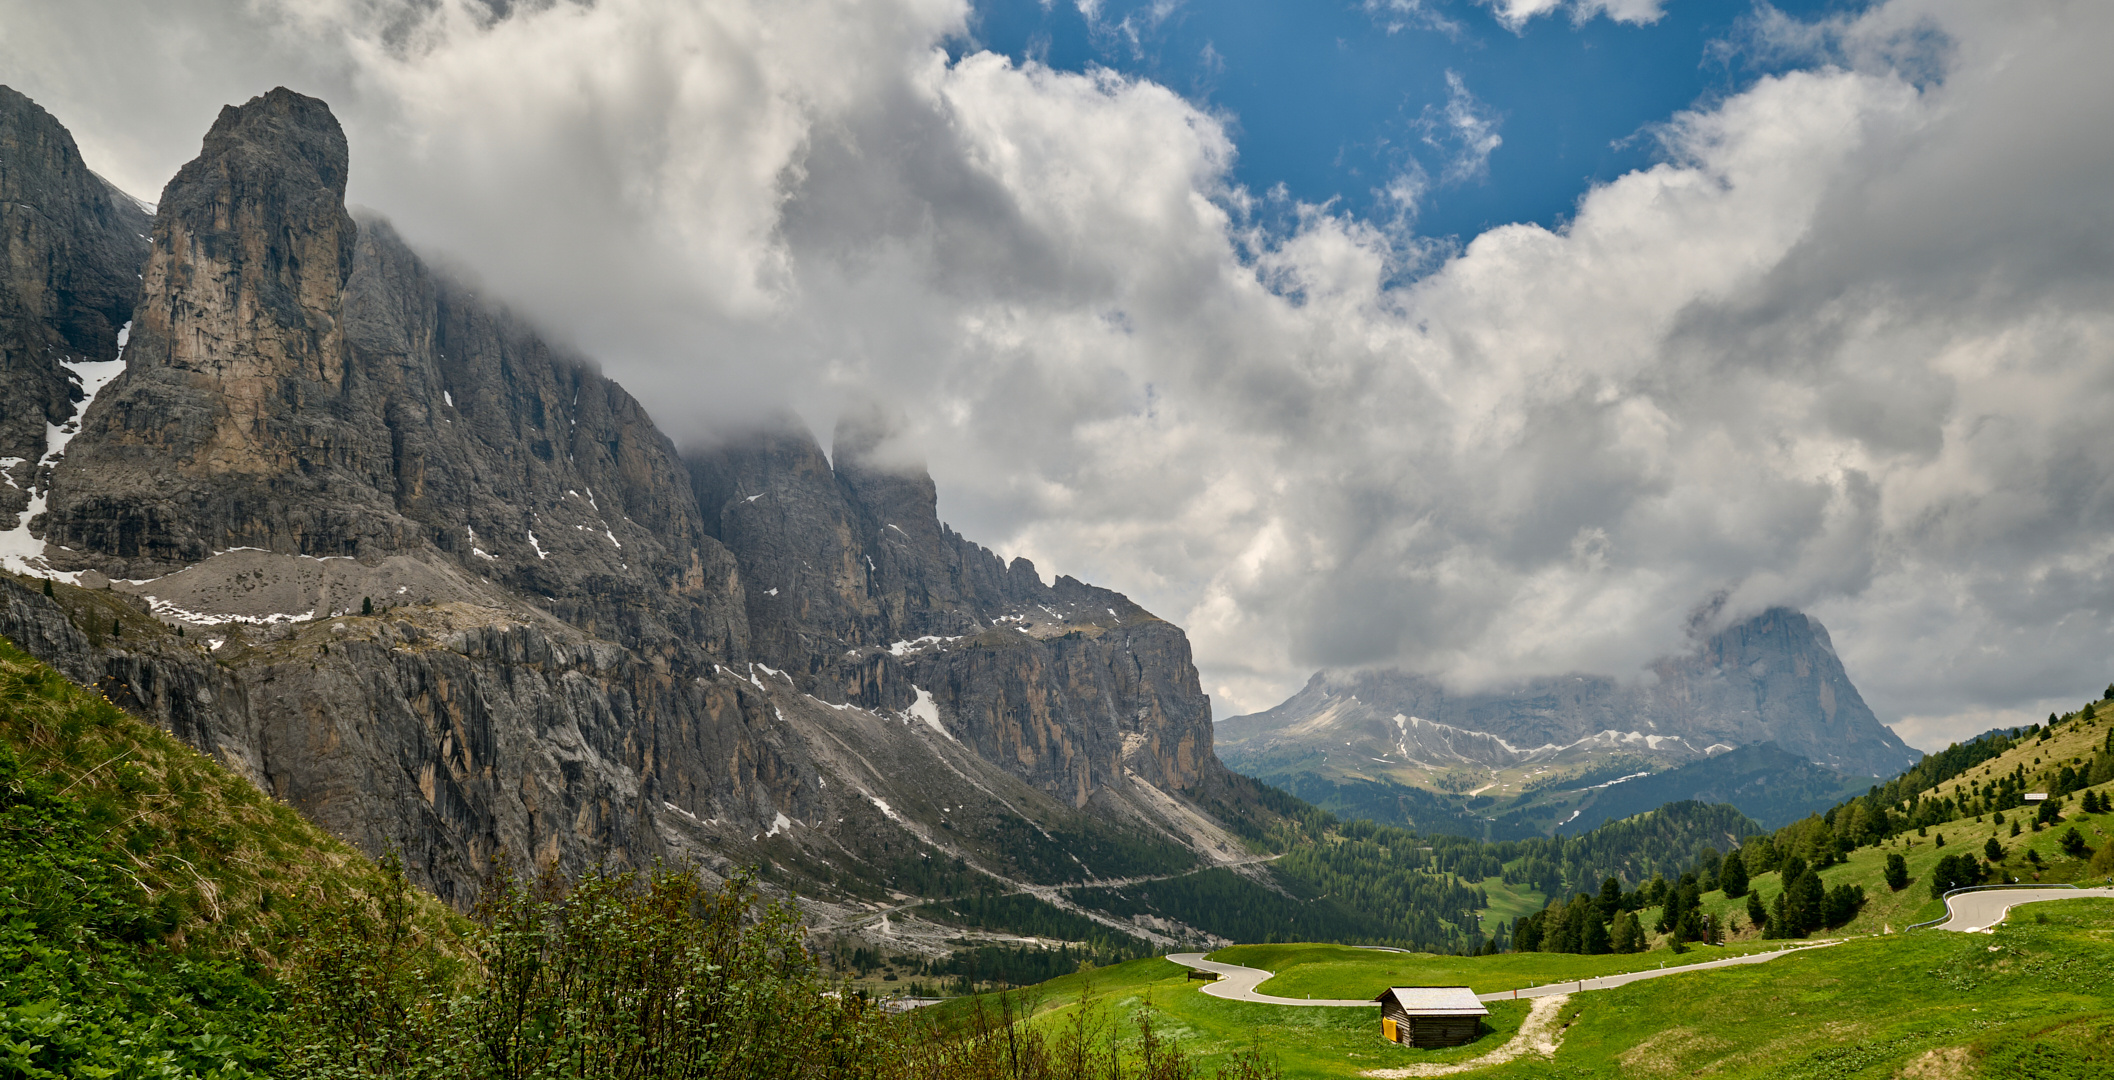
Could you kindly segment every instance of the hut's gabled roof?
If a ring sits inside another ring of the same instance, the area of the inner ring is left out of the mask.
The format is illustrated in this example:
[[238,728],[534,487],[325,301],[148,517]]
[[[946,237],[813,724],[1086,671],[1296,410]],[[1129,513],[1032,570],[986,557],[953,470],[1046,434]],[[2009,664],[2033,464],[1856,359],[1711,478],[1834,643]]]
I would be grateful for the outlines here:
[[1447,1016],[1488,1016],[1488,1010],[1476,997],[1471,988],[1464,986],[1424,986],[1420,987],[1391,987],[1373,1000],[1385,1005],[1391,997],[1405,1011],[1414,1015]]

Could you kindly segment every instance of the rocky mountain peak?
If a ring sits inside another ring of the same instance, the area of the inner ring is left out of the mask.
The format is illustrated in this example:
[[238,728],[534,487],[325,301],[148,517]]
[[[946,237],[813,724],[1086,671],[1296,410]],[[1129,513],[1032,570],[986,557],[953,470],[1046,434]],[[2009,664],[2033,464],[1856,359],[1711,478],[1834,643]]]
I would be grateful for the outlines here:
[[1731,624],[1627,680],[1588,673],[1534,678],[1490,688],[1460,691],[1431,676],[1392,668],[1317,672],[1296,695],[1269,711],[1222,721],[1215,732],[1221,756],[1234,768],[1325,802],[1344,785],[1379,790],[1393,785],[1493,802],[1526,813],[1530,796],[1628,779],[1700,761],[1737,748],[1771,743],[1841,777],[1890,776],[1919,757],[1876,718],[1852,683],[1820,622],[1798,611],[1775,607]]
[[[369,851],[393,848],[445,896],[468,897],[497,852],[569,868],[671,855],[721,867],[770,859],[794,880],[861,904],[898,887],[956,890],[978,875],[1046,880],[1244,855],[1203,807],[1248,791],[1212,757],[1210,718],[1183,633],[1114,592],[1004,561],[939,521],[935,484],[920,464],[893,456],[886,425],[861,416],[839,428],[834,464],[798,419],[768,416],[681,457],[636,399],[495,299],[427,265],[386,222],[345,212],[346,139],[324,103],[279,89],[221,114],[199,153],[165,189],[152,232],[124,273],[145,279],[124,361],[106,360],[47,488],[49,510],[0,543],[8,568],[57,581],[56,591],[0,576],[0,632],[158,722]],[[49,154],[33,183],[63,188],[72,165]],[[52,247],[50,273],[80,274],[76,247]],[[64,338],[49,310],[37,309],[39,342]]]
[[327,105],[281,87],[241,105],[223,108],[197,156],[165,187],[154,227],[154,247],[145,272],[144,297],[134,328],[134,366],[163,365],[218,380],[217,395],[223,404],[203,445],[188,449],[191,465],[204,471],[275,472],[285,464],[271,430],[278,408],[271,400],[285,378],[336,386],[344,377],[341,308],[345,286],[353,270],[358,227],[343,205],[348,159],[347,140]]

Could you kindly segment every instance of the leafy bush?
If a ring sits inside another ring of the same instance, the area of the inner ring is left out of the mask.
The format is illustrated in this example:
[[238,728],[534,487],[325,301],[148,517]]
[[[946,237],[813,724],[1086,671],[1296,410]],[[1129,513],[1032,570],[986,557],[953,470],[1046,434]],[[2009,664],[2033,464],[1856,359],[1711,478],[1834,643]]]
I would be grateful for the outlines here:
[[398,874],[399,893],[332,913],[293,973],[287,1053],[302,1075],[314,1077],[460,1077],[464,1080],[627,1077],[856,1077],[872,1074],[882,1027],[859,997],[834,992],[800,942],[804,930],[790,904],[764,902],[745,876],[710,889],[688,868],[658,866],[646,873],[595,871],[571,883],[549,873],[527,882],[502,871],[487,888],[467,943],[473,962],[457,974],[406,920],[410,887]]

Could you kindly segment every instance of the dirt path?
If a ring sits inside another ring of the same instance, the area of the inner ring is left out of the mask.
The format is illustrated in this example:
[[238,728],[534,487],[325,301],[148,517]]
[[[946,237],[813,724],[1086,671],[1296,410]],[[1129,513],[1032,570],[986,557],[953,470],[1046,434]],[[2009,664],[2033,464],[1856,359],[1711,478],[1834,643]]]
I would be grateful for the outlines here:
[[1511,1040],[1486,1055],[1465,1061],[1445,1064],[1419,1064],[1395,1068],[1367,1070],[1360,1075],[1381,1080],[1398,1080],[1402,1078],[1443,1076],[1505,1064],[1531,1053],[1552,1059],[1563,1036],[1563,1026],[1558,1023],[1562,1006],[1568,1001],[1568,994],[1556,994],[1537,998],[1519,1030]]

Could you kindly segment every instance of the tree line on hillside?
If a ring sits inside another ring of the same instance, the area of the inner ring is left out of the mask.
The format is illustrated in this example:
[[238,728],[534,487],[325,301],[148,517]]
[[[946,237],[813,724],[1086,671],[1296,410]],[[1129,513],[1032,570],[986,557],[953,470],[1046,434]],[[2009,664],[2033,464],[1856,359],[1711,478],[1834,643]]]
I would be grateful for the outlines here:
[[1267,881],[1258,881],[1226,868],[1121,887],[1083,887],[1066,890],[1067,897],[1078,904],[1125,920],[1141,917],[1173,920],[1225,939],[1246,942],[1330,941],[1359,944],[1385,944],[1439,951],[1459,951],[1481,941],[1468,939],[1476,910],[1486,902],[1478,890],[1453,880],[1391,868],[1363,858],[1354,862],[1311,844],[1291,852],[1264,871]]
[[1574,837],[1553,837],[1489,845],[1505,866],[1502,878],[1550,896],[1589,890],[1611,875],[1635,886],[1657,877],[1677,877],[1691,867],[1705,848],[1715,852],[1740,843],[1742,838],[1761,832],[1760,826],[1732,805],[1683,800],[1627,819],[1611,822]]
[[[1657,877],[1629,891],[1620,876],[1606,876],[1597,894],[1581,892],[1516,921],[1509,936],[1517,949],[1568,952],[1625,952],[1642,948],[1646,936],[1634,913],[1658,906],[1661,914],[1649,930],[1668,935],[1677,949],[1684,941],[1712,941],[1733,928],[1716,926],[1699,911],[1699,896],[1721,887],[1729,898],[1747,897],[1746,920],[1768,937],[1796,938],[1847,923],[1866,900],[1860,885],[1825,886],[1820,871],[1843,861],[1853,851],[1956,819],[1992,815],[1999,826],[2012,811],[2012,835],[2019,835],[2022,818],[2035,830],[2060,823],[2068,795],[2084,789],[2079,808],[2088,813],[2114,812],[2114,801],[2088,789],[2114,778],[2114,723],[2089,761],[2018,763],[1998,776],[1970,777],[1963,790],[1941,797],[1934,789],[2014,749],[2048,743],[2060,722],[2089,725],[2114,708],[2114,685],[2108,697],[2049,723],[1990,734],[1930,755],[1902,775],[1872,787],[1868,793],[1769,833],[1752,835],[1722,859],[1708,847],[1697,853],[1693,866],[1671,881]],[[1992,836],[1980,852],[1962,851],[1945,854],[1930,873],[1930,896],[1990,880],[2006,855],[2002,843]],[[1897,892],[1911,884],[1904,855],[1888,853],[1884,873],[1888,887]],[[2086,838],[2073,825],[2057,842],[2066,854],[2081,858],[2095,855]],[[1781,886],[1771,901],[1749,887],[1751,876],[1779,871]],[[1508,876],[1553,879],[1556,870],[1548,860],[1508,870]],[[2114,872],[2114,844],[2106,844],[2094,859]],[[2030,790],[2045,790],[2048,797],[2029,809],[2025,797]]]
[[[1854,917],[1865,901],[1862,887],[1850,884],[1827,889],[1817,871],[1795,855],[1781,865],[1784,885],[1771,908],[1751,886],[1746,853],[1738,849],[1722,857],[1706,847],[1693,866],[1672,880],[1658,875],[1635,890],[1625,890],[1620,878],[1605,877],[1597,894],[1577,893],[1566,905],[1553,902],[1542,911],[1518,918],[1509,933],[1517,950],[1593,954],[1641,952],[1650,947],[1654,934],[1667,935],[1674,950],[1690,942],[1718,944],[1737,929],[1702,910],[1702,895],[1722,889],[1729,898],[1748,897],[1747,921],[1769,937],[1800,938],[1820,929],[1842,925]],[[1657,917],[1647,927],[1638,913],[1657,908]]]
[[[1948,821],[1994,815],[1999,825],[2009,811],[2014,836],[2023,824],[2036,831],[2057,823],[2072,793],[2114,779],[2114,723],[2088,760],[2016,762],[2009,771],[1986,778],[1968,775],[1974,768],[2015,749],[2037,747],[2053,740],[2058,724],[2089,727],[2114,718],[2114,700],[2102,699],[2064,717],[2051,716],[2048,724],[1990,733],[1931,755],[1896,778],[1873,786],[1867,793],[1747,842],[1749,868],[1764,873],[1793,856],[1819,868],[1832,865],[1857,848],[1877,845],[1910,832],[1926,835],[1931,827]],[[1931,885],[1952,888],[1984,881],[1991,872],[1982,864],[1999,862],[2001,851],[1987,851],[1982,861],[1965,852],[1948,854]],[[1965,788],[1948,795],[1936,794],[1937,786],[1967,775]],[[2030,806],[2025,800],[2028,792],[2045,792],[2049,798]],[[2106,801],[2090,790],[2086,813]],[[1889,884],[1897,890],[1906,886],[1904,862],[1901,884]],[[2072,847],[2083,851],[2083,836]]]

